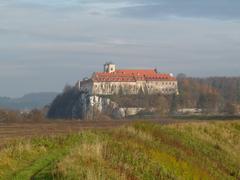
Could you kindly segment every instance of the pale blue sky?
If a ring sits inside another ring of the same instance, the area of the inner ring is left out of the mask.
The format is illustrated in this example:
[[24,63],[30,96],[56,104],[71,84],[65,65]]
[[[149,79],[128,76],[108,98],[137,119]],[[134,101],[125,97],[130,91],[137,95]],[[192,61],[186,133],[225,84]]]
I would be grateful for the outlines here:
[[51,91],[61,91],[66,82],[72,84],[95,71],[101,71],[103,62],[112,61],[122,68],[157,68],[163,72],[172,72],[176,74],[182,72],[194,76],[240,76],[240,0],[234,0],[108,0],[0,0],[0,96],[20,96],[28,92]]

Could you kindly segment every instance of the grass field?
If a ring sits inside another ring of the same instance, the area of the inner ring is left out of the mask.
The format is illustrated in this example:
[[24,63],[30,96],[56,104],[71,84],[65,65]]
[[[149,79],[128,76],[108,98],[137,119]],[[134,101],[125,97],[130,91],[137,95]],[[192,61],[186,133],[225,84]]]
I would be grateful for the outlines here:
[[50,135],[38,137],[24,138],[14,138],[3,146],[0,151],[0,179],[17,179],[21,180],[28,179],[87,179],[91,180],[98,179],[102,180],[111,179],[147,179],[151,180],[168,179],[240,179],[240,121],[212,121],[210,122],[193,122],[162,125],[158,123],[148,122],[136,122],[113,128],[85,130],[80,132],[74,132],[63,135]]

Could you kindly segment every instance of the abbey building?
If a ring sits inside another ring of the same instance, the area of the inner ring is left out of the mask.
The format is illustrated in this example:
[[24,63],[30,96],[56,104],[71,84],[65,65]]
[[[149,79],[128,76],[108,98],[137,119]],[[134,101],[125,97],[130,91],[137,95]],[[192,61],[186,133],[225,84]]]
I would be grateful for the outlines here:
[[158,73],[156,69],[117,69],[115,64],[111,63],[105,63],[103,72],[94,72],[91,78],[86,78],[78,82],[76,86],[82,91],[89,93],[91,95],[108,95],[121,94],[119,93],[126,94],[137,94],[141,92],[149,94],[178,94],[178,86],[176,78],[171,74],[166,74]]

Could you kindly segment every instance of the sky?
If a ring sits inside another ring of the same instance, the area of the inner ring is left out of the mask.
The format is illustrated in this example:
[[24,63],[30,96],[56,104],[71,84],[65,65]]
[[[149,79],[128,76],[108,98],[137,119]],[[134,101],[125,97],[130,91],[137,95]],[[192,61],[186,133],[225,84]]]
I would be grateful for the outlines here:
[[102,71],[104,63],[110,61],[115,63],[118,68],[157,68],[159,72],[179,74],[184,73],[190,76],[204,77],[209,76],[240,76],[240,0],[113,0],[0,0],[0,96],[18,97],[30,92],[40,92],[55,91],[60,92],[66,84],[74,84],[78,80],[89,76],[96,71]]

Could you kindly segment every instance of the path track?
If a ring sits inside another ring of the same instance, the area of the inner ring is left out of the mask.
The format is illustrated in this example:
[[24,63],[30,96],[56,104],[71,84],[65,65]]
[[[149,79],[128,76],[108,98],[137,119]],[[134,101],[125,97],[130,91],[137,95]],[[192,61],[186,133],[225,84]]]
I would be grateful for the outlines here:
[[[119,121],[56,121],[34,122],[0,122],[0,146],[6,143],[8,140],[20,137],[44,136],[47,135],[65,134],[73,132],[78,132],[85,129],[105,129],[118,127],[123,125],[126,124],[133,122],[131,119],[131,121],[127,120],[123,120]],[[163,124],[175,123],[178,121],[170,120],[156,120],[153,122],[157,122]]]

